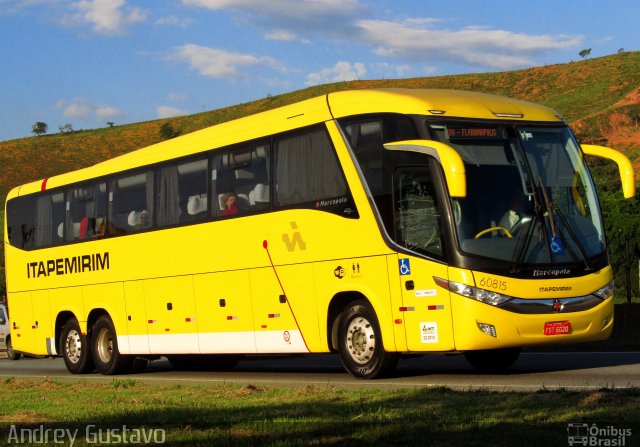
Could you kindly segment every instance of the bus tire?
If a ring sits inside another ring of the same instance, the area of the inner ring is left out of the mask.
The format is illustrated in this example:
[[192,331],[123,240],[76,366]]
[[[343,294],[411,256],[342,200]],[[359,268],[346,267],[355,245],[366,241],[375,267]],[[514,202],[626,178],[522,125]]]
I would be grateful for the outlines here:
[[8,337],[6,340],[6,350],[7,356],[9,360],[18,360],[21,356],[21,354],[17,352],[13,349],[11,338],[12,337]]
[[92,359],[90,344],[90,337],[86,334],[82,334],[78,321],[74,318],[70,318],[64,324],[61,331],[60,346],[60,351],[64,359],[65,364],[69,372],[76,374],[83,374],[91,372],[95,369]]
[[505,348],[501,349],[477,350],[468,351],[464,351],[464,356],[471,365],[478,370],[484,372],[502,372],[510,368],[520,355],[521,348]]
[[367,301],[360,300],[352,303],[342,312],[338,326],[338,348],[343,366],[354,377],[362,379],[372,379],[382,377],[396,367],[398,359],[398,354],[385,351],[378,321],[374,311]]
[[119,352],[116,332],[111,318],[107,315],[102,315],[95,322],[92,329],[92,350],[94,362],[97,370],[104,375],[110,375],[126,373],[132,370],[134,360],[134,356],[123,355]]

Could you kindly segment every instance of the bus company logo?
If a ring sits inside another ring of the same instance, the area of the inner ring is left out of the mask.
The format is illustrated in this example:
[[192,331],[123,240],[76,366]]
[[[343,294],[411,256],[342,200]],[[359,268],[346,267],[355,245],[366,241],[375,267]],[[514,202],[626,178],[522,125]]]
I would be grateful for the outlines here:
[[571,274],[571,269],[567,268],[561,269],[534,269],[532,275],[534,277],[551,277],[566,276]]
[[632,436],[632,430],[629,428],[620,428],[613,426],[608,426],[603,428],[599,427],[595,424],[579,423],[569,423],[567,427],[568,442],[569,446],[578,445],[586,446],[621,447],[627,446],[627,440]]
[[554,312],[558,313],[564,310],[565,305],[563,304],[561,300],[557,299],[555,299],[551,305],[552,308]]
[[572,286],[552,286],[550,287],[540,287],[539,290],[541,292],[568,292],[572,290]]
[[297,248],[303,251],[307,250],[306,249],[306,243],[303,239],[301,234],[298,230],[297,222],[293,221],[295,222],[290,222],[290,226],[293,232],[291,236],[288,234],[282,234],[282,240],[286,247],[289,252],[293,252]]
[[30,262],[26,264],[27,278],[36,278],[65,275],[79,273],[90,272],[110,269],[109,251],[102,253],[96,253],[78,256],[52,259]]
[[337,205],[347,203],[349,198],[345,197],[341,197],[339,198],[327,200],[320,200],[315,203],[316,208],[320,208]]
[[345,267],[339,266],[335,268],[334,272],[334,276],[340,279],[344,278],[346,272],[344,268]]

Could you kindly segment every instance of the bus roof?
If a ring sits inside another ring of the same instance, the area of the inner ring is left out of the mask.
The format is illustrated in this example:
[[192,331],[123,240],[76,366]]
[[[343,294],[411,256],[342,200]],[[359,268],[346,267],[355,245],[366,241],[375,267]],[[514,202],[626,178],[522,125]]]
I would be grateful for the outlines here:
[[13,189],[6,199],[106,175],[116,172],[230,145],[338,118],[355,115],[375,113],[396,113],[479,119],[496,119],[551,122],[562,122],[562,118],[549,108],[536,104],[495,95],[457,90],[431,89],[362,89],[336,92],[216,125],[124,154],[89,167],[37,181]]
[[381,112],[444,116],[480,119],[520,119],[528,121],[538,121],[553,122],[562,121],[561,117],[553,110],[541,105],[496,95],[458,90],[436,89],[378,89],[374,90],[358,90],[329,93],[328,99],[334,118],[367,113]]

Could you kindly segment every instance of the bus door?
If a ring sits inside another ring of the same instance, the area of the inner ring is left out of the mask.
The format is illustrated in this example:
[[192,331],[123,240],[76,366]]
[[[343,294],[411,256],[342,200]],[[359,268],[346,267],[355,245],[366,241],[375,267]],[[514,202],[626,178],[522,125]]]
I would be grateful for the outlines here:
[[436,285],[434,277],[448,279],[448,266],[439,260],[444,258],[442,222],[439,205],[430,166],[415,166],[398,167],[393,174],[393,195],[395,222],[395,241],[406,249],[406,253],[399,253],[397,267],[402,297],[402,304],[399,309],[403,315],[403,320],[408,351],[450,350],[454,348],[450,297],[448,291]]

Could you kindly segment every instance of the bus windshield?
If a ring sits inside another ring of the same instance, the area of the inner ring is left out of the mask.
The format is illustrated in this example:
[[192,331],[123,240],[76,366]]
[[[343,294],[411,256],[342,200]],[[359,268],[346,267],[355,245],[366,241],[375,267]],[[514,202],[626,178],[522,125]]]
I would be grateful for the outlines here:
[[517,126],[455,122],[446,124],[438,123],[429,125],[432,134],[455,149],[464,161],[467,174],[467,197],[451,199],[459,246],[464,253],[512,262],[516,266],[524,264],[579,263],[590,269],[589,260],[605,251],[604,233],[593,183],[577,144],[568,128],[564,126]]

